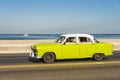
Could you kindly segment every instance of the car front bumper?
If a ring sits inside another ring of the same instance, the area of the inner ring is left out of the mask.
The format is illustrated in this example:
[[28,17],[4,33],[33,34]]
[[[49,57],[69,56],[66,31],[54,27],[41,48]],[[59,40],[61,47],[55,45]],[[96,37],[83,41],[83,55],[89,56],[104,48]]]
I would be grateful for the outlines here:
[[36,57],[36,53],[32,51],[29,53],[29,60],[32,61],[38,61],[43,57],[37,56]]

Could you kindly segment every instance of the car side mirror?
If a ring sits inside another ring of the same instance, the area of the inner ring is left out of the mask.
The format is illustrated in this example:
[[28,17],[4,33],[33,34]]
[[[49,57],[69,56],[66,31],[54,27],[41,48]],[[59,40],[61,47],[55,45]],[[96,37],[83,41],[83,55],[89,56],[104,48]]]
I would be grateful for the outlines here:
[[65,43],[67,42],[63,42],[63,45],[67,44]]
[[66,43],[66,41],[61,44],[65,45]]

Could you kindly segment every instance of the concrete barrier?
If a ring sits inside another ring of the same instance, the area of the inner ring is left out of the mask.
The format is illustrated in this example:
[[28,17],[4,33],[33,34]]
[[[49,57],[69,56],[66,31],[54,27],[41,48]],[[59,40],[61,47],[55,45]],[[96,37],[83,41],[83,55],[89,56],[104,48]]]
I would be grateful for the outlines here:
[[[39,43],[53,42],[56,40],[0,40],[0,54],[5,54],[12,53],[12,54],[16,53],[14,54],[19,53],[29,53],[30,51],[30,47],[32,44]],[[99,39],[99,41],[104,42],[110,43],[114,45],[114,50],[120,50],[120,39]]]
[[14,54],[19,53],[29,53],[31,49],[30,50],[31,45],[37,43],[42,43],[53,42],[56,40],[0,40],[0,54],[6,54],[10,53]]

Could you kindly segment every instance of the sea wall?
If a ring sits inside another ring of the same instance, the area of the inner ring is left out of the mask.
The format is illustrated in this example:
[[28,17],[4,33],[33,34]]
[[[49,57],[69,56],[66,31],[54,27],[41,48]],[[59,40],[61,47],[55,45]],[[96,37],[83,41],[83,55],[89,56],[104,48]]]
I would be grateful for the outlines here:
[[[5,54],[12,53],[10,54],[19,53],[29,53],[30,51],[30,46],[33,44],[38,43],[42,43],[53,42],[56,40],[0,40],[0,54]],[[110,43],[114,45],[114,50],[120,50],[120,39],[99,39],[99,41],[104,42]]]

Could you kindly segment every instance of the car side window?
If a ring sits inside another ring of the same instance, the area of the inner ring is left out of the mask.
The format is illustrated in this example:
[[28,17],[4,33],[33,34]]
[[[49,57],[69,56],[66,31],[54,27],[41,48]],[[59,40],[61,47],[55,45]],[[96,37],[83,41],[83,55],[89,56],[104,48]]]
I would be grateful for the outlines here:
[[76,38],[74,37],[70,37],[68,38],[67,38],[66,42],[69,43],[76,43]]
[[92,42],[89,38],[85,37],[79,37],[79,42],[83,43],[84,42],[89,43],[87,42]]

